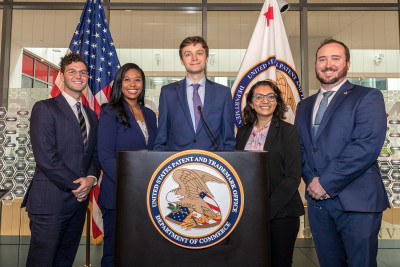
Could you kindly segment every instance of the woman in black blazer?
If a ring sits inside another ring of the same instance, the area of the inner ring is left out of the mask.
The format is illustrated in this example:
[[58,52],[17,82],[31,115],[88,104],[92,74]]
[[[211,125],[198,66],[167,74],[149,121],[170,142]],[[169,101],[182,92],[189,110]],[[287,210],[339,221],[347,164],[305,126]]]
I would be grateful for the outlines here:
[[293,254],[294,246],[299,229],[300,222],[299,217],[304,214],[304,207],[298,191],[301,178],[301,168],[302,164],[300,147],[298,135],[296,129],[293,125],[283,121],[286,107],[280,91],[274,82],[270,80],[256,82],[251,88],[246,99],[246,106],[244,109],[244,120],[246,124],[238,129],[236,138],[238,150],[263,150],[269,152],[270,228],[271,266],[291,266]]

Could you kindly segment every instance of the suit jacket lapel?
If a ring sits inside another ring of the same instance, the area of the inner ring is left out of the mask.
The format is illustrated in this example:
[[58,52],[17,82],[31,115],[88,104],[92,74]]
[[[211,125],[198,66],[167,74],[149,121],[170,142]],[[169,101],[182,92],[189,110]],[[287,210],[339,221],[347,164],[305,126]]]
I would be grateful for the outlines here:
[[[211,81],[207,79],[206,78],[205,87],[205,94],[202,112],[204,118],[207,118],[208,114],[211,112],[212,108],[214,105],[216,91]],[[198,134],[203,126],[203,123],[200,122],[198,126],[197,132]]]
[[274,118],[273,117],[268,131],[263,149],[266,151],[270,151],[271,147],[273,142],[277,140],[275,137],[274,139],[274,137],[278,131],[280,124],[279,120]]
[[89,133],[87,146],[86,146],[87,148],[90,147],[92,141],[93,142],[97,133],[95,133],[94,128],[94,122],[93,117],[92,117],[90,108],[86,107],[88,106],[83,105],[84,111],[85,109],[86,117],[88,118],[88,122],[85,123],[88,123],[90,128]]
[[249,138],[252,131],[253,127],[252,125],[247,125],[241,127],[245,127],[245,131],[242,138],[238,139],[237,142],[237,149],[240,150],[244,150],[247,142]]
[[317,140],[321,134],[327,124],[333,113],[345,97],[350,93],[353,86],[349,81],[346,81],[339,89],[335,94],[333,98],[329,104],[323,116],[317,133],[315,137],[315,140]]
[[80,130],[79,123],[74,112],[71,107],[66,100],[62,94],[60,94],[54,98],[56,104],[61,111],[68,119],[71,123],[74,130],[80,134]]
[[186,78],[177,83],[176,89],[178,97],[180,103],[184,114],[190,126],[194,133],[194,131],[192,119],[190,113],[189,107],[187,101],[187,100],[186,79]]
[[306,121],[307,128],[308,132],[308,136],[310,137],[310,141],[311,143],[313,142],[312,137],[313,119],[313,112],[315,104],[318,94],[313,94],[315,95],[310,96],[310,104],[308,104],[305,108],[304,114],[308,114],[305,119]]

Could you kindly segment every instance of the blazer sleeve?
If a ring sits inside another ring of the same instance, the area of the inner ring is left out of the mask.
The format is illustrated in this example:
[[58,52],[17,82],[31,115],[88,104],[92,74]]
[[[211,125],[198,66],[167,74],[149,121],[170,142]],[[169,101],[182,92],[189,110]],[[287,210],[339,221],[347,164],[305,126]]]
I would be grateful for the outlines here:
[[149,119],[145,122],[149,124],[147,128],[151,132],[147,133],[149,134],[148,149],[153,149],[154,145],[155,138],[157,134],[157,119],[155,114],[151,109],[147,108],[143,109],[145,110],[146,116]]
[[246,143],[250,135],[251,130],[250,126],[246,125],[242,125],[237,131],[236,138],[236,149],[239,150],[244,150],[245,146]]
[[93,111],[90,112],[90,113],[93,119],[94,124],[91,128],[91,132],[93,129],[94,133],[95,139],[93,152],[91,156],[91,159],[90,164],[88,170],[86,174],[88,176],[93,176],[99,179],[100,173],[100,165],[98,159],[97,137],[98,133],[98,119],[97,114]]
[[[308,163],[306,152],[302,138],[301,134],[299,136],[300,149],[301,153],[302,169],[302,177],[304,181],[307,185],[311,182],[314,177],[318,176],[311,169]],[[300,102],[297,106],[297,110],[294,124],[297,129],[300,134],[303,126],[304,127],[308,127],[304,125],[305,123],[305,117],[304,119],[305,114],[303,114],[302,109],[302,102]],[[308,137],[306,134],[306,138]]]
[[115,183],[116,165],[116,158],[117,136],[117,131],[118,123],[116,119],[116,114],[107,107],[106,107],[101,110],[98,131],[98,156],[100,164],[104,172],[107,173],[113,183]]
[[234,114],[232,98],[229,88],[227,88],[226,92],[224,104],[223,117],[221,134],[223,147],[221,148],[224,150],[235,150],[236,146],[236,141],[234,133]]
[[[283,150],[284,170],[284,174],[283,179],[271,194],[270,199],[271,206],[270,207],[270,216],[271,220],[276,216],[279,211],[287,205],[297,191],[301,181],[302,159],[299,140],[297,132],[295,126],[283,128],[283,140],[279,144]],[[270,167],[274,168],[273,163],[274,162],[270,162]]]
[[[335,197],[341,191],[349,184],[353,181],[358,178],[369,168],[375,163],[379,155],[385,139],[387,123],[384,101],[382,93],[376,89],[372,89],[367,92],[362,98],[359,103],[355,108],[354,127],[351,135],[351,139],[348,143],[344,145],[342,152],[335,160],[331,161],[327,167],[320,176],[319,181],[322,186],[328,193],[331,197]],[[343,144],[330,144],[332,146]]]
[[165,87],[162,87],[159,102],[158,128],[154,146],[153,150],[166,150],[167,148],[167,144],[169,132],[168,112],[168,108],[165,93]]
[[72,181],[79,178],[76,173],[67,167],[63,162],[57,152],[56,128],[56,124],[54,116],[54,111],[45,103],[41,101],[35,104],[32,110],[30,122],[30,134],[32,147],[37,167],[40,169],[51,182],[64,191],[70,191],[78,188],[80,184],[74,184]]

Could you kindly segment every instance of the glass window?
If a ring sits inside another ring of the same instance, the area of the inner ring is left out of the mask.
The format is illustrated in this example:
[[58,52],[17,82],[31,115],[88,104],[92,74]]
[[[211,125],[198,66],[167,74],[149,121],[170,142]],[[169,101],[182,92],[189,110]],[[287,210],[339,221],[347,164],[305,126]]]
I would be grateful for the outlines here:
[[33,84],[33,88],[45,88],[49,87],[47,85],[47,83],[39,81],[40,80],[34,80]]
[[395,3],[398,1],[396,0],[307,0],[308,3],[344,3],[348,4],[353,3]]
[[[246,51],[260,13],[259,11],[253,11],[249,12],[243,11],[219,11],[217,12],[208,12],[208,44],[210,48],[210,57],[208,67],[208,75],[213,76],[225,76],[236,77],[238,71]],[[300,41],[299,12],[295,11],[289,11],[282,14],[282,17],[288,38],[296,68],[299,78],[301,74],[300,68],[301,64]]]
[[33,88],[33,81],[34,79],[30,77],[28,77],[24,75],[22,77],[21,88]]
[[[110,20],[110,31],[113,38],[121,65],[130,62],[138,64],[144,71],[147,77],[185,77],[185,68],[180,64],[179,51],[179,46],[183,39],[189,36],[198,35],[202,35],[202,19],[201,12],[193,11],[111,11]],[[146,88],[146,102],[156,113],[158,110],[159,96],[162,82],[155,78],[155,82]]]
[[49,80],[48,82],[51,84],[54,84],[55,81],[59,72],[59,70],[55,69],[50,67]]
[[203,1],[201,0],[110,0],[110,2],[125,3],[127,2],[132,3],[144,3],[142,4],[151,3],[200,3]]
[[[241,3],[263,3],[266,1],[264,0],[207,0],[208,3]],[[286,0],[287,3],[297,3],[300,1],[298,0]]]
[[[63,0],[32,0],[28,1],[22,0],[13,0],[13,2],[61,2],[65,3],[67,1]],[[86,2],[86,0],[69,0],[69,2]]]
[[35,48],[34,50],[28,49],[40,57],[45,59],[53,64],[58,65],[61,57],[65,55],[65,51],[71,41],[73,35],[80,18],[81,10],[14,10],[12,20],[12,31],[11,42],[12,42],[10,58],[10,72],[9,79],[10,83],[9,88],[21,88],[21,84],[23,56],[23,48]]
[[48,65],[44,64],[41,62],[37,60],[36,62],[35,69],[35,78],[39,79],[46,82],[48,81],[48,77],[49,69]]
[[[3,20],[2,22],[3,18],[3,9],[0,9],[0,27],[2,30],[2,24]],[[0,44],[2,39],[2,34],[0,34]],[[0,60],[1,58],[2,54],[1,56],[1,50],[0,53]]]
[[319,83],[315,77],[314,67],[315,57],[315,53],[320,44],[324,39],[333,38],[342,41],[349,47],[351,56],[351,64],[348,76],[361,79],[372,78],[392,78],[399,77],[400,69],[399,39],[398,16],[397,12],[392,12],[388,11],[382,12],[351,11],[329,12],[314,12],[308,12],[308,26],[309,36],[308,40],[309,48],[309,83],[310,95],[316,92],[319,88]]
[[34,76],[34,58],[31,57],[25,54],[23,54],[22,69],[22,73],[32,76]]

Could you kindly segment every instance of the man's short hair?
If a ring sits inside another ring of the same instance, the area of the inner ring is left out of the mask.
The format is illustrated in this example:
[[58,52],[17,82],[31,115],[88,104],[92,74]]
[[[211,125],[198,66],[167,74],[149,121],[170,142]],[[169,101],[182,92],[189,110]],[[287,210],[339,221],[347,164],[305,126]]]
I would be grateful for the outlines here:
[[62,56],[60,63],[61,71],[64,75],[65,67],[73,63],[74,62],[81,62],[85,65],[86,69],[87,70],[88,70],[88,66],[86,62],[81,56],[76,53],[71,53],[67,55],[63,57]]
[[192,36],[185,38],[181,43],[179,49],[179,55],[181,60],[183,57],[182,52],[183,48],[190,45],[194,45],[201,44],[204,50],[205,50],[206,56],[207,58],[209,55],[209,49],[207,44],[205,40],[200,36]]
[[317,50],[316,53],[316,61],[317,59],[317,55],[319,50],[324,46],[328,44],[335,43],[341,45],[345,50],[346,63],[350,61],[350,51],[348,47],[342,42],[334,39],[325,39],[320,45]]

